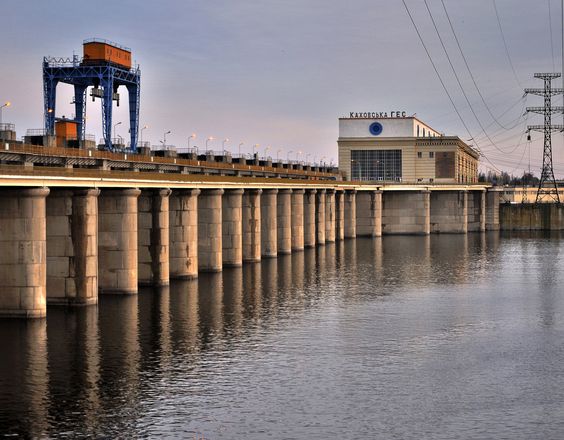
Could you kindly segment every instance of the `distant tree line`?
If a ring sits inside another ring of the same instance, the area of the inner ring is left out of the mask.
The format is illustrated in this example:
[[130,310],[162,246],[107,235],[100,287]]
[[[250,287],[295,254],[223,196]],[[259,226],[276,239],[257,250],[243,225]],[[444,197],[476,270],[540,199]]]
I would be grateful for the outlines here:
[[512,186],[531,186],[538,185],[540,179],[533,174],[526,172],[521,176],[515,176],[503,171],[500,173],[489,171],[486,173],[480,172],[478,176],[478,181],[490,183],[501,186],[505,185]]

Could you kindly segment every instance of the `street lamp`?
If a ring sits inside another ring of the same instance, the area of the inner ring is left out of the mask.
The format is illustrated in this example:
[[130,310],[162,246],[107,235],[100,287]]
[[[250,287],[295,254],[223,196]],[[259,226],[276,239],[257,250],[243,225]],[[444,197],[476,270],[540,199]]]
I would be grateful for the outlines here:
[[140,143],[142,146],[143,142],[143,130],[147,129],[148,128],[150,127],[147,125],[145,125],[141,128],[140,133]]
[[300,161],[299,160],[299,156],[303,153],[302,152],[300,149],[298,152],[297,150],[296,157],[296,162]]
[[271,147],[270,145],[265,148],[265,153],[264,153],[265,155],[265,159],[267,156],[268,151],[272,148]]
[[2,109],[5,107],[10,107],[12,102],[8,101],[6,102],[1,106],[0,107],[0,125],[2,122]]
[[277,152],[277,157],[276,155],[277,163],[279,162],[279,153],[283,151],[282,149],[278,149]]
[[229,138],[225,138],[222,142],[222,150],[225,150],[225,143],[230,141],[230,139]]
[[188,150],[190,150],[190,143],[191,139],[195,139],[196,137],[196,133],[192,133],[190,137],[188,139]]
[[115,139],[116,135],[116,128],[117,126],[122,124],[121,120],[120,122],[119,122],[115,124],[114,123],[113,130],[113,136]]
[[289,164],[290,160],[289,157],[292,152],[293,154],[293,150],[289,150],[291,151],[288,151],[287,156],[287,161]]
[[255,150],[259,148],[258,147],[261,145],[259,144],[254,144],[252,148],[252,154],[254,158],[255,154]]
[[239,143],[238,148],[238,152],[240,158],[241,156],[241,146],[244,145],[244,142],[240,142],[242,143]]
[[163,137],[163,142],[162,140],[163,146],[166,150],[167,147],[166,144],[166,135],[171,133],[171,130],[164,132]]
[[308,160],[308,157],[312,156],[311,155],[310,153],[307,153],[305,157],[305,161],[307,164]]
[[213,136],[209,136],[206,140],[206,152],[208,149],[209,142],[215,139]]

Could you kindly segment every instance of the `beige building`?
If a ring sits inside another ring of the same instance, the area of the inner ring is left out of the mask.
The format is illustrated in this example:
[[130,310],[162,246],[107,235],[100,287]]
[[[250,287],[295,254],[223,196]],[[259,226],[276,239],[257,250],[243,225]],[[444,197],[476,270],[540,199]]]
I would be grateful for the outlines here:
[[443,135],[415,117],[406,117],[405,113],[391,112],[403,116],[383,117],[379,114],[369,113],[358,114],[352,113],[350,118],[339,118],[339,137],[338,142],[339,168],[348,180],[374,181],[389,181],[409,183],[475,183],[478,179],[478,167],[479,153],[457,137]]

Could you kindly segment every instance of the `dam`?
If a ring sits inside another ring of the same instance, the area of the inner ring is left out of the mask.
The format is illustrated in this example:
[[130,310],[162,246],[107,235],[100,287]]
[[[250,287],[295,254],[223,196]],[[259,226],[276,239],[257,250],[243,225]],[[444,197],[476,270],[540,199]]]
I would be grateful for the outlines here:
[[[144,165],[155,165],[155,159],[137,156],[134,161],[122,161],[137,166],[138,171],[109,170],[105,161],[99,168],[84,168],[13,165],[3,165],[0,180],[0,240],[3,251],[0,257],[0,317],[43,318],[47,313],[47,305],[85,306],[97,304],[99,294],[136,295],[139,285],[166,286],[173,279],[193,279],[201,272],[219,272],[225,267],[249,264],[337,241],[396,234],[425,235],[439,233],[463,234],[499,229],[499,191],[482,184],[440,184],[418,185],[336,180],[329,172],[313,171],[266,177],[264,169],[247,169],[250,175],[244,176],[234,172],[190,174],[144,170]],[[45,151],[41,157],[57,160],[63,156]]]

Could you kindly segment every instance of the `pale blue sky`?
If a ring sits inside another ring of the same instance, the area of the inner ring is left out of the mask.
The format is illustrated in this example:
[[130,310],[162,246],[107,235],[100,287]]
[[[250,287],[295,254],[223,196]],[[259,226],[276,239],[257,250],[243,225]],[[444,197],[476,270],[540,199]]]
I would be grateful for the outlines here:
[[[149,2],[131,1],[3,0],[0,33],[1,66],[0,75],[0,101],[10,100],[14,104],[4,112],[4,121],[17,123],[18,135],[24,135],[25,129],[42,127],[42,98],[41,63],[43,55],[64,56],[81,53],[83,39],[93,37],[106,38],[130,47],[142,70],[141,125],[149,125],[143,136],[157,145],[166,130],[172,130],[166,141],[184,147],[190,134],[196,131],[200,147],[207,136],[215,136],[214,149],[221,150],[221,139],[228,137],[235,153],[239,142],[246,142],[243,151],[250,152],[253,144],[272,145],[271,153],[302,150],[314,157],[337,158],[338,117],[353,111],[407,110],[440,131],[469,138],[441,87],[400,0],[356,0],[344,1],[312,0],[212,1],[168,0]],[[482,93],[497,116],[517,101],[523,94],[509,67],[491,0],[445,0],[454,26]],[[531,76],[536,71],[552,71],[547,0],[496,0],[510,53],[522,87],[542,86]],[[507,134],[494,125],[487,130],[505,154],[488,145],[456,84],[422,0],[406,0],[448,87],[480,147],[498,167],[518,174],[529,165],[525,142],[509,155],[516,145],[524,123]],[[428,0],[462,82],[484,126],[492,122],[474,89],[452,37],[440,0]],[[556,71],[560,71],[560,0],[551,0]],[[100,107],[88,101],[88,132],[101,138]],[[57,115],[72,116],[69,88],[59,87]],[[564,176],[564,158],[561,135],[555,135],[555,167],[558,175]],[[540,168],[541,135],[536,133],[532,147],[532,169]],[[117,134],[127,135],[126,100],[113,121],[124,121]],[[501,119],[508,124],[518,117],[523,107],[519,103]],[[541,105],[541,99],[530,97],[527,105]],[[529,122],[541,121],[530,116]]]

